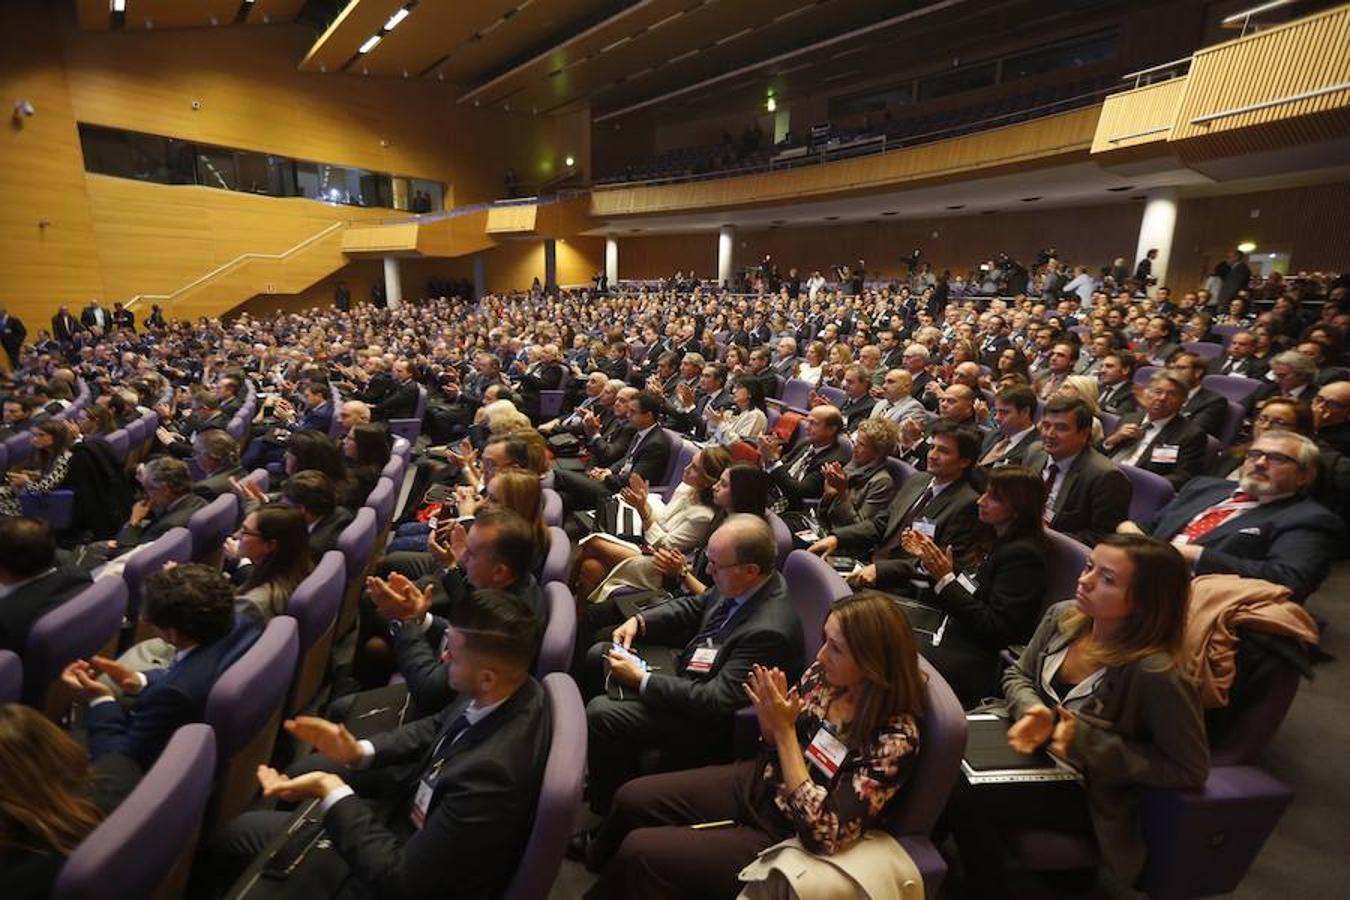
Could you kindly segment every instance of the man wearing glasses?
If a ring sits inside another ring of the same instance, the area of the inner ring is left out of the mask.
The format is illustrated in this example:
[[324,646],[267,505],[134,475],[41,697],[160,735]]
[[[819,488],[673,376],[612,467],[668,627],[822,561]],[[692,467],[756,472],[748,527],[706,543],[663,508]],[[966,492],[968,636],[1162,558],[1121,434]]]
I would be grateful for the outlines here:
[[1344,537],[1341,520],[1316,500],[1304,495],[1318,477],[1320,452],[1314,441],[1289,431],[1269,430],[1252,443],[1243,464],[1236,491],[1230,480],[1206,477],[1191,480],[1149,523],[1122,522],[1118,531],[1148,534],[1173,543],[1190,562],[1195,575],[1223,573],[1261,579],[1289,587],[1294,601],[1302,602],[1324,579]]
[[1350,454],[1350,381],[1336,381],[1321,387],[1312,401],[1312,405],[1316,424],[1316,441],[1323,449],[1334,450],[1342,454]]

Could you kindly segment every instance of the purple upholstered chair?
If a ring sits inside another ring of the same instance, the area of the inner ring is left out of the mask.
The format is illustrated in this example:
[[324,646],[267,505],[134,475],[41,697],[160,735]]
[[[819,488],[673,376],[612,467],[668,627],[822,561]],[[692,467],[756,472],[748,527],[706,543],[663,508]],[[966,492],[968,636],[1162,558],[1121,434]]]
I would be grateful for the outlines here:
[[144,419],[139,418],[128,423],[125,427],[128,439],[128,454],[132,457],[138,455],[147,439],[148,434],[154,431],[147,432],[147,424]]
[[13,466],[23,463],[31,456],[33,448],[31,432],[23,431],[6,439],[5,443],[7,466]]
[[561,526],[563,517],[563,505],[561,497],[556,491],[549,489],[542,489],[543,520],[547,526]]
[[1219,438],[1211,434],[1206,434],[1206,449],[1204,459],[1204,463],[1207,470],[1212,469],[1217,463],[1224,450],[1224,445]]
[[1244,327],[1237,325],[1220,324],[1212,326],[1212,331],[1224,339],[1225,347],[1231,340],[1232,336],[1241,331]]
[[1153,375],[1159,371],[1161,367],[1148,365],[1138,367],[1135,371],[1132,382],[1136,385],[1147,385]]
[[781,518],[775,513],[767,512],[766,519],[772,531],[777,549],[777,568],[781,570],[785,564],[788,557],[793,550],[794,545],[792,532]]
[[272,477],[270,472],[265,468],[256,468],[243,478],[239,482],[244,485],[255,485],[265,493],[271,489],[271,483]]
[[1140,467],[1126,464],[1119,467],[1131,485],[1131,498],[1128,515],[1130,520],[1138,524],[1144,524],[1152,521],[1159,511],[1169,503],[1175,495],[1175,488],[1163,477]]
[[[186,527],[176,527],[148,545],[139,548],[127,558],[121,577],[126,586],[127,594],[123,640],[128,647],[134,635],[137,640],[151,636],[149,632],[138,633],[139,620],[142,597],[142,585],[146,577],[162,569],[166,562],[185,563],[191,559],[192,542],[190,533]],[[99,577],[101,569],[95,571],[95,577]]]
[[1222,375],[1206,375],[1202,380],[1203,386],[1234,401],[1242,403],[1262,385],[1262,381],[1242,376]]
[[1223,354],[1224,347],[1222,344],[1203,341],[1183,341],[1181,345],[1184,351],[1201,357],[1207,362],[1217,358]]
[[18,655],[11,651],[5,650],[0,650],[0,703],[18,702],[22,692],[23,668],[22,663]]
[[954,785],[966,747],[967,723],[960,702],[940,674],[921,656],[918,664],[927,684],[925,710],[919,721],[920,749],[910,776],[892,801],[887,829],[901,844],[915,862],[923,878],[925,895],[936,897],[947,871],[947,866],[930,839],[930,835]]
[[542,423],[559,417],[565,399],[566,391],[562,390],[540,390],[539,395],[539,419]]
[[572,833],[577,808],[580,804],[587,751],[585,711],[578,689],[570,677],[563,673],[553,673],[541,681],[549,703],[552,734],[536,813],[521,865],[503,895],[503,900],[546,900],[557,875],[568,842]]
[[223,560],[224,542],[236,528],[239,518],[239,499],[232,493],[221,495],[199,510],[190,517],[187,527],[192,537],[192,560],[219,567]]
[[669,465],[661,483],[650,487],[655,491],[668,501],[681,482],[684,469],[699,451],[698,446],[670,429],[664,429],[669,440],[672,450]]
[[826,385],[817,389],[817,392],[822,399],[836,407],[842,407],[847,401],[847,395],[842,389]]
[[381,477],[366,499],[364,506],[373,510],[376,515],[377,530],[382,530],[388,527],[392,518],[393,510],[397,497],[394,483],[387,478]]
[[571,544],[567,534],[560,527],[548,527],[550,540],[548,550],[538,575],[538,581],[542,586],[554,582],[567,583],[571,564]]
[[391,447],[391,454],[396,454],[408,458],[411,452],[412,444],[406,438],[395,435]]
[[415,443],[420,435],[428,401],[428,393],[426,387],[418,384],[418,395],[414,412],[412,417],[391,419],[387,422],[389,433],[405,438],[410,444]]
[[[125,463],[128,455],[130,445],[129,440],[129,433],[124,429],[118,429],[111,432],[102,438],[112,451],[114,456],[119,463]],[[11,460],[13,456],[11,451]]]
[[119,806],[80,842],[61,867],[52,892],[53,900],[118,900],[129,897],[181,897],[211,790],[216,760],[216,740],[210,725],[190,724],[177,729],[154,764]]
[[785,382],[780,395],[780,399],[783,406],[793,408],[804,409],[808,408],[810,394],[814,388],[810,382],[801,379],[793,378]]
[[851,594],[852,590],[841,576],[822,558],[802,549],[791,552],[782,570],[790,596],[802,622],[805,652],[804,662],[808,665],[813,660],[821,645],[824,625],[832,603]]
[[571,666],[572,656],[575,650],[577,617],[575,600],[571,592],[565,584],[555,581],[544,585],[543,592],[546,615],[546,622],[540,648],[534,668],[535,677],[540,679],[553,672],[567,673]]
[[241,441],[247,431],[249,422],[251,418],[251,413],[246,416],[247,407],[243,407],[228,423],[225,430],[229,435],[237,441]]
[[896,487],[899,488],[904,482],[917,473],[917,469],[908,463],[896,457],[888,457],[885,461],[886,468],[891,475]]
[[408,460],[403,455],[390,453],[390,458],[381,471],[381,478],[387,478],[394,484],[396,489],[401,487]]
[[61,531],[69,527],[72,520],[75,501],[74,490],[54,490],[42,493],[36,493],[28,491],[20,491],[18,495],[23,515],[44,520],[54,531]]
[[28,636],[23,650],[24,674],[23,702],[56,718],[64,713],[71,699],[68,689],[59,682],[61,671],[71,662],[105,652],[115,644],[126,607],[127,588],[120,578],[109,577],[100,580],[38,618]]
[[1216,436],[1223,448],[1232,447],[1240,431],[1246,415],[1246,408],[1242,403],[1232,399],[1227,399],[1227,415]]
[[1052,604],[1072,597],[1076,594],[1077,580],[1083,570],[1091,549],[1072,538],[1048,528],[1044,530],[1049,543],[1046,559],[1047,580],[1044,605]]
[[375,511],[368,507],[362,507],[338,537],[337,548],[344,556],[347,585],[339,615],[337,636],[341,637],[347,633],[356,620],[360,597],[368,567],[374,552],[378,530]]
[[339,550],[331,550],[324,554],[316,567],[294,590],[286,605],[286,614],[297,621],[299,664],[288,708],[291,714],[303,709],[313,700],[324,680],[346,583],[345,558]]
[[270,760],[287,696],[295,674],[298,655],[298,627],[295,619],[282,615],[272,619],[256,642],[235,662],[220,675],[207,698],[204,719],[216,732],[219,757],[217,789],[206,833],[213,833],[217,826],[232,819],[246,808],[258,790],[256,767]]
[[1103,436],[1109,436],[1117,430],[1123,416],[1108,412],[1102,411],[1099,416],[1102,426],[1103,432]]

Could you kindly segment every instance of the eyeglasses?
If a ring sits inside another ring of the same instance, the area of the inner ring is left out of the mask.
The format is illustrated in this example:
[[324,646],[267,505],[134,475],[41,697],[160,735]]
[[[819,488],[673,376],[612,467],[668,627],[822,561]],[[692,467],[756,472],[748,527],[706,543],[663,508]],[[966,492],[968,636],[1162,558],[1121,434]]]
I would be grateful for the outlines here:
[[238,532],[238,535],[256,538],[263,538],[263,535],[258,531],[251,529],[241,527]]
[[1259,462],[1263,460],[1270,464],[1291,464],[1298,465],[1298,460],[1288,455],[1272,451],[1267,451],[1254,448],[1248,450],[1244,458],[1250,462]]
[[1292,428],[1295,424],[1294,422],[1263,414],[1256,416],[1253,423],[1265,426],[1271,426],[1287,428]]

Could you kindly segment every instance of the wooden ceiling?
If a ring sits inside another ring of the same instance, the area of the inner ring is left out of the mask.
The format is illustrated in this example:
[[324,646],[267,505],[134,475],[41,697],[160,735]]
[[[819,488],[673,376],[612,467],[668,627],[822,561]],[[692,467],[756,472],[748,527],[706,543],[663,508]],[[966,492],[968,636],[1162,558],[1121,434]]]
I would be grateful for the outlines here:
[[[124,18],[120,27],[130,30],[165,29],[222,26],[239,22],[243,24],[277,24],[294,21],[306,0],[255,0],[251,4],[240,0],[126,0]],[[77,0],[76,4],[79,27],[93,31],[107,31],[116,27],[111,0]]]

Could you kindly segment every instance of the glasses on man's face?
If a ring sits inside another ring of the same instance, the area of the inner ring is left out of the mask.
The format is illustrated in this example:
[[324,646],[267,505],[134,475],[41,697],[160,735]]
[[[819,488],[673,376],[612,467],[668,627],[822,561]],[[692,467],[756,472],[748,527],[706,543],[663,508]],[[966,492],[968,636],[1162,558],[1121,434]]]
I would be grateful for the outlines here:
[[1294,428],[1294,422],[1263,414],[1255,417],[1254,423],[1267,427]]
[[238,535],[260,539],[264,536],[259,531],[252,529],[241,527],[238,531]]
[[1263,460],[1272,465],[1298,464],[1298,460],[1294,457],[1282,453],[1252,448],[1247,451],[1245,459],[1250,462],[1259,462]]

